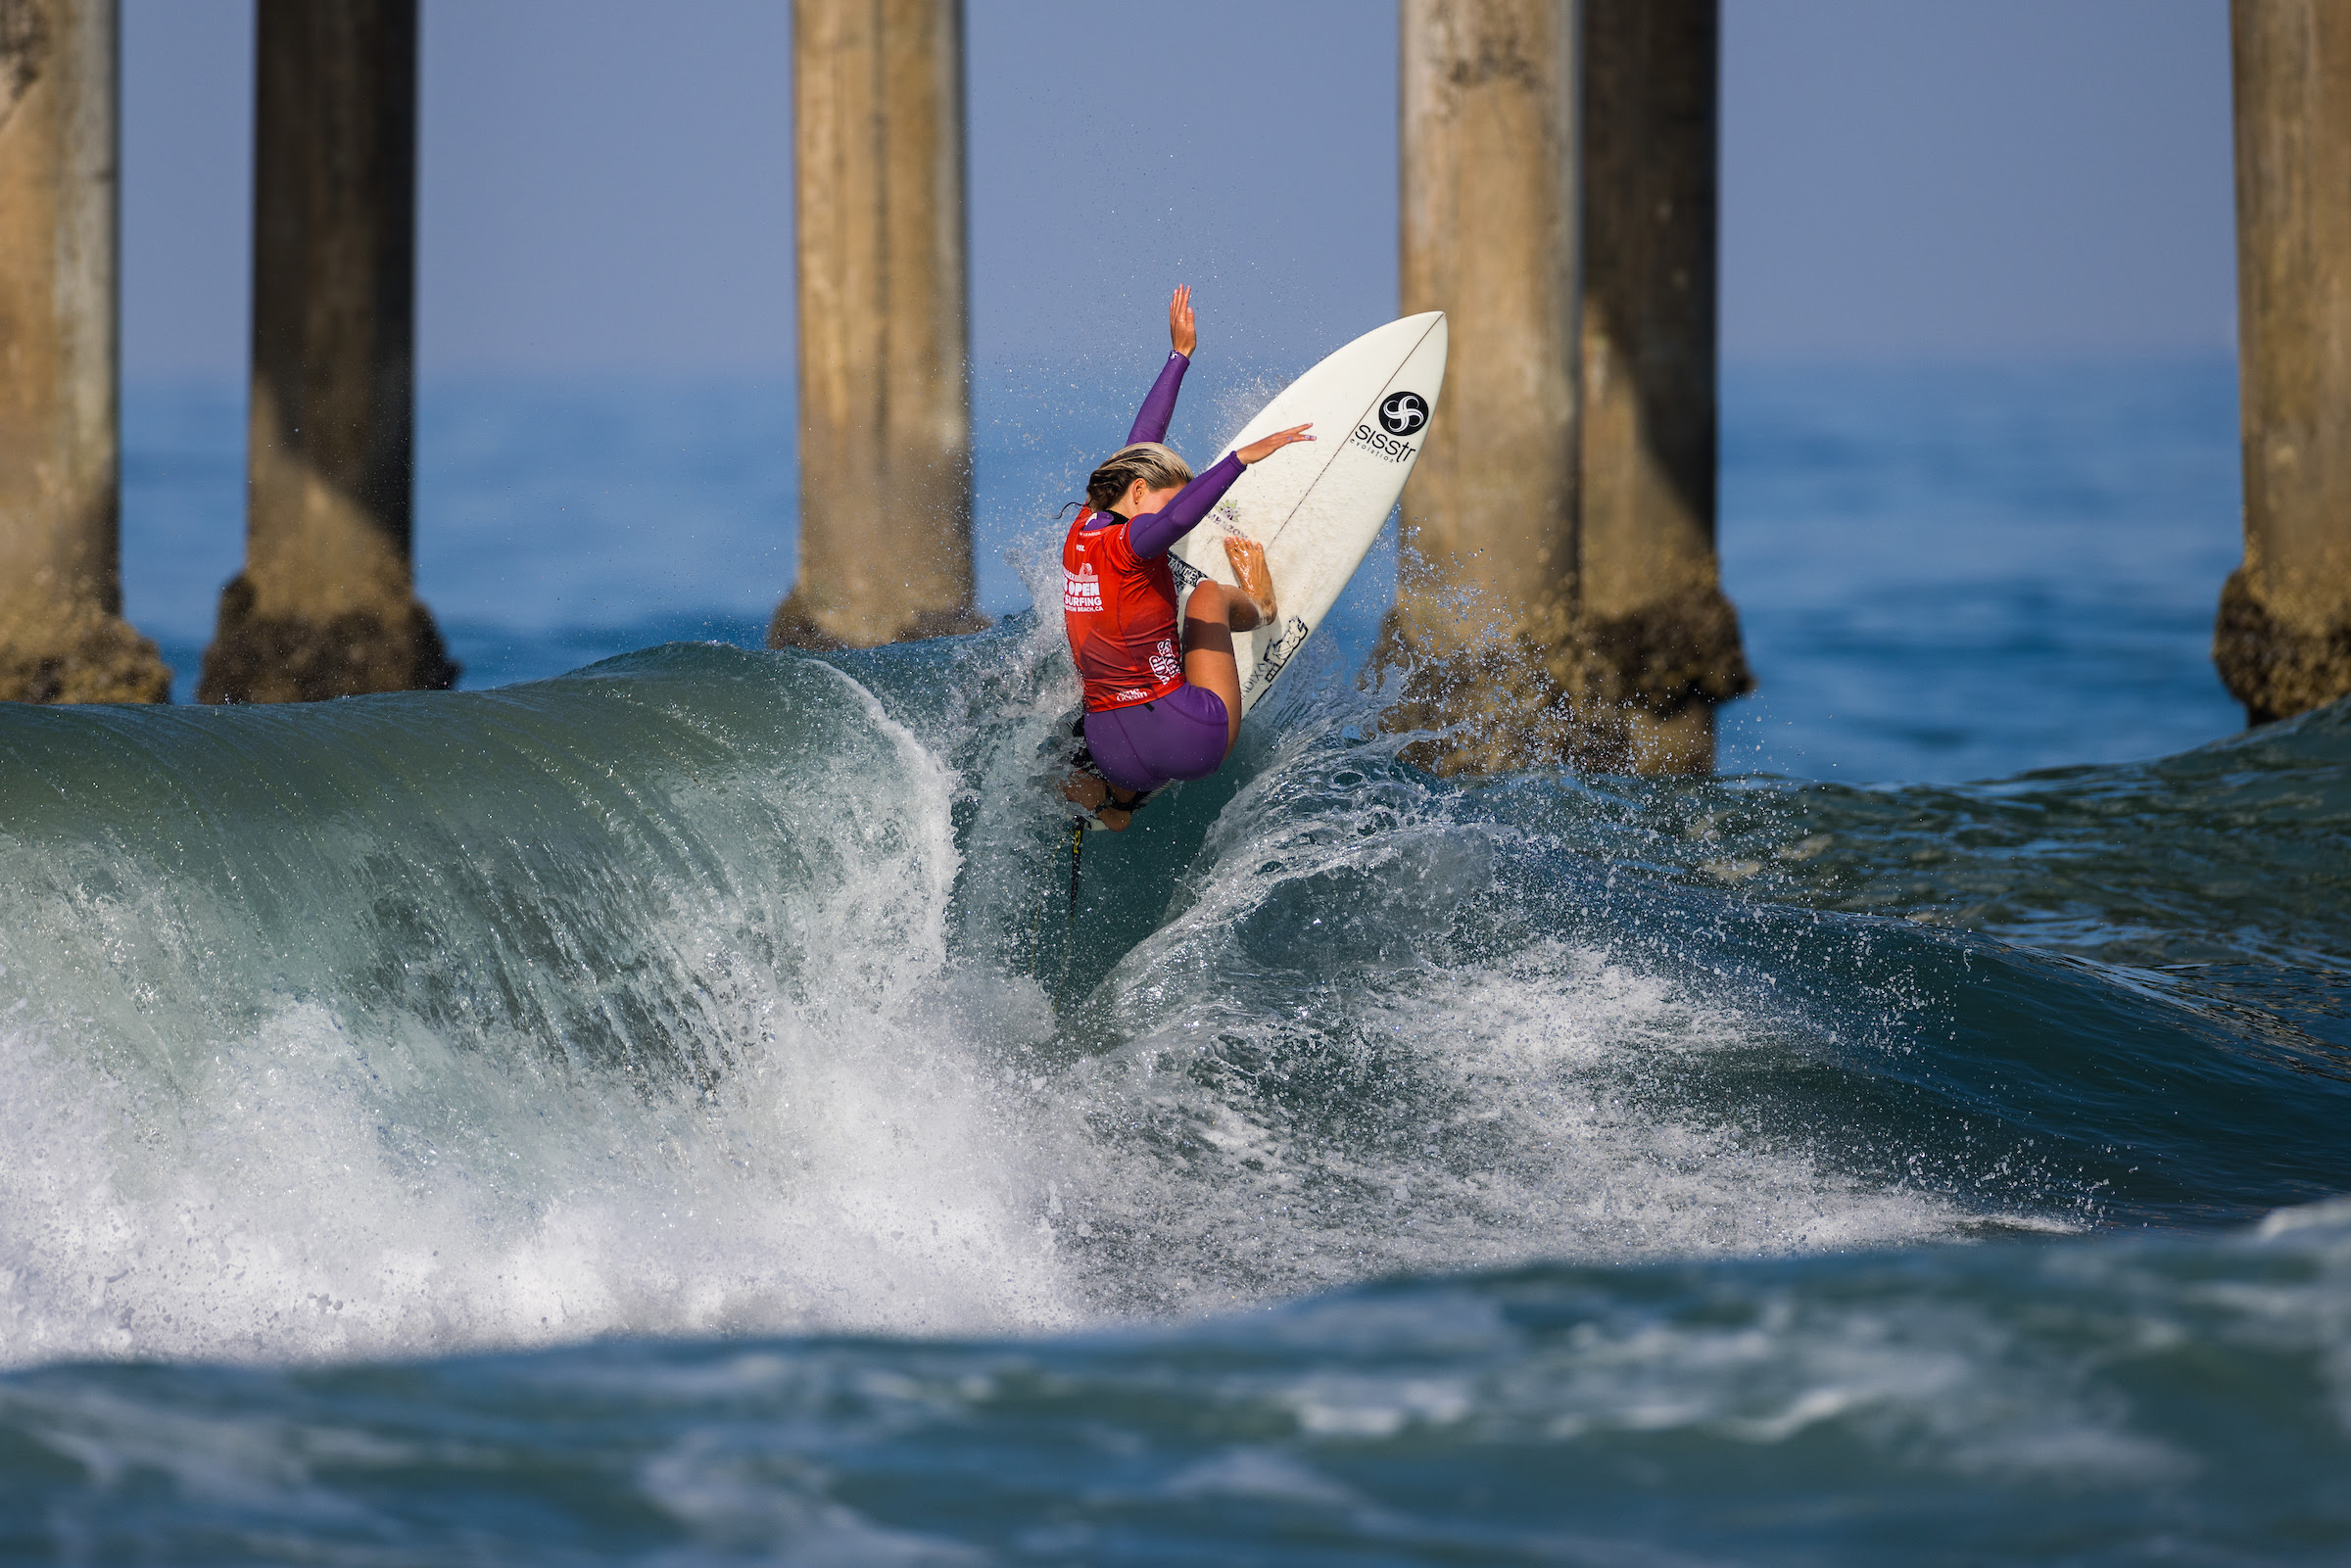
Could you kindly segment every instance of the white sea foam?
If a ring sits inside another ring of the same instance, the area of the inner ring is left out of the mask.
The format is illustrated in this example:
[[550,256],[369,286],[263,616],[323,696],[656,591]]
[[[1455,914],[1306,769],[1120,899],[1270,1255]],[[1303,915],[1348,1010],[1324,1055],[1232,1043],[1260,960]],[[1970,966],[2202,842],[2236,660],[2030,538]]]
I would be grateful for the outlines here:
[[[828,1031],[779,1017],[761,1069],[702,1105],[582,1085],[529,1058],[492,1061],[429,1041],[376,1042],[355,1071],[349,1034],[315,1005],[295,1005],[178,1091],[167,1117],[144,1115],[139,1091],[13,1035],[0,1042],[15,1117],[0,1141],[0,1311],[10,1362],[97,1354],[297,1357],[423,1354],[637,1332],[858,1329],[912,1333],[1033,1327],[1068,1321],[1021,1178],[988,1107],[954,1064],[929,1061],[931,1042],[868,1017]],[[422,1074],[470,1113],[427,1140],[385,1136],[401,1097],[384,1080]]]
[[[1092,1278],[1106,1300],[1157,1310],[1215,1309],[1386,1273],[1440,1271],[1557,1258],[1593,1261],[1848,1249],[1947,1234],[1966,1216],[1945,1198],[1855,1178],[1753,1128],[1679,1112],[1653,1090],[1681,1058],[1746,1047],[1757,1021],[1695,1001],[1669,982],[1594,950],[1548,943],[1498,966],[1358,975],[1359,988],[1313,1008],[1272,1006],[1262,991],[1233,995],[1238,966],[1138,963],[1129,977],[1158,984],[1160,1022],[1109,1056],[1073,1069],[1068,1091],[1084,1112],[1084,1144],[1065,1150],[1064,1233],[1090,1231]],[[1200,976],[1190,991],[1165,972]]]

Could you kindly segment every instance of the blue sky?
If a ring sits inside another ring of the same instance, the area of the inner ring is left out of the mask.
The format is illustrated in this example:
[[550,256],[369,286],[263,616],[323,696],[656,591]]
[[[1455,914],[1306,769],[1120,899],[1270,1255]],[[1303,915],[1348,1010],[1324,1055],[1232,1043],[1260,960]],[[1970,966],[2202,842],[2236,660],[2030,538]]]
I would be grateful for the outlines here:
[[[2046,359],[2227,352],[2233,336],[2226,0],[1725,0],[1723,352],[1732,362],[1918,359]],[[1210,346],[1284,358],[1381,319],[1395,309],[1395,24],[1381,0],[1200,0],[1173,9],[1071,0],[970,0],[968,26],[976,337],[984,359],[1128,355],[1178,277],[1199,286]],[[784,0],[691,0],[657,10],[612,0],[425,0],[419,345],[422,374],[773,373],[792,362],[789,27]],[[250,7],[239,0],[124,0],[124,357],[129,376],[241,375],[246,332],[252,48]]]

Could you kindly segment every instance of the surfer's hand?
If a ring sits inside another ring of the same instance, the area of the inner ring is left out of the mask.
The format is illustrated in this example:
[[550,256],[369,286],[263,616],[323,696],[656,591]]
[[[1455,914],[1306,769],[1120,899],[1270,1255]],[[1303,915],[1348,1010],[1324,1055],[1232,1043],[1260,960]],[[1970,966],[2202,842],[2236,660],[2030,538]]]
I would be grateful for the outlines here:
[[1172,346],[1176,353],[1189,358],[1196,347],[1197,337],[1189,285],[1176,287],[1172,297],[1169,311]]
[[1318,438],[1305,433],[1312,428],[1310,422],[1276,432],[1234,451],[1233,455],[1246,465],[1257,463],[1291,443],[1313,441]]

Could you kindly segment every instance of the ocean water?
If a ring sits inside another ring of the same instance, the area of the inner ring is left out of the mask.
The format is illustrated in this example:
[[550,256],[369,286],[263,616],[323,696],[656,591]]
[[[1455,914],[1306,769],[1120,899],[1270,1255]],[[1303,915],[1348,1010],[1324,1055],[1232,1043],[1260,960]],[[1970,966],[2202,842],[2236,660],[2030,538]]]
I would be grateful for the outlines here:
[[[1730,370],[1724,379],[1721,552],[1761,689],[1723,715],[1724,768],[1852,782],[1985,780],[2037,767],[2154,758],[2226,735],[2242,723],[2208,661],[2219,586],[2241,554],[2234,366],[2226,358],[2079,366]],[[796,572],[794,405],[785,383],[474,382],[427,385],[419,406],[417,561],[420,584],[474,689],[560,674],[597,659],[679,639],[755,645]],[[218,592],[242,558],[243,404],[235,387],[180,384],[133,388],[126,400],[124,563],[127,612],[177,670],[177,699],[191,700]],[[1009,364],[985,367],[976,392],[980,601],[996,615],[1030,603],[1019,562],[1058,546],[1049,516],[1077,494],[1098,448],[1124,433],[1143,373]],[[1211,359],[1192,372],[1170,437],[1184,451],[1208,451],[1304,365],[1225,367]],[[1366,565],[1358,608],[1374,616],[1394,559],[1386,549]]]
[[[2351,704],[2244,736],[2202,656],[2235,516],[2226,366],[1734,376],[1727,418],[1724,560],[1765,689],[1727,718],[1723,777],[1431,779],[1404,762],[1356,674],[1385,585],[1368,573],[1216,780],[1185,786],[1081,858],[1043,786],[1075,687],[1056,627],[1019,608],[1052,570],[1036,518],[1089,452],[1054,444],[1083,389],[1008,384],[983,454],[986,634],[826,658],[744,648],[790,571],[789,452],[761,389],[456,389],[426,403],[421,572],[474,689],[282,709],[0,710],[0,1559],[83,1562],[2337,1563],[2351,1553]],[[201,389],[158,390],[134,410],[130,611],[184,658],[233,559],[234,406]],[[1197,398],[1202,448],[1251,401],[1241,376]]]

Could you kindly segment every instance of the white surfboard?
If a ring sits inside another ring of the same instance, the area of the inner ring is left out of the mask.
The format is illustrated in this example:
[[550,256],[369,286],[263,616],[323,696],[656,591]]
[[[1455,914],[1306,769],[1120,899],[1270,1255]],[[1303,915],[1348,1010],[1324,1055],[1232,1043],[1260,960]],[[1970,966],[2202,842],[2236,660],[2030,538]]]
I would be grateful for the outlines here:
[[1263,542],[1279,610],[1278,624],[1234,637],[1244,714],[1266,694],[1340,595],[1387,518],[1420,451],[1436,411],[1447,357],[1448,334],[1445,313],[1432,311],[1393,321],[1346,345],[1309,370],[1269,404],[1228,443],[1227,451],[1281,429],[1312,420],[1317,442],[1292,445],[1248,469],[1212,513],[1171,551],[1181,598],[1203,575],[1231,587],[1235,580],[1222,543],[1230,534]]

